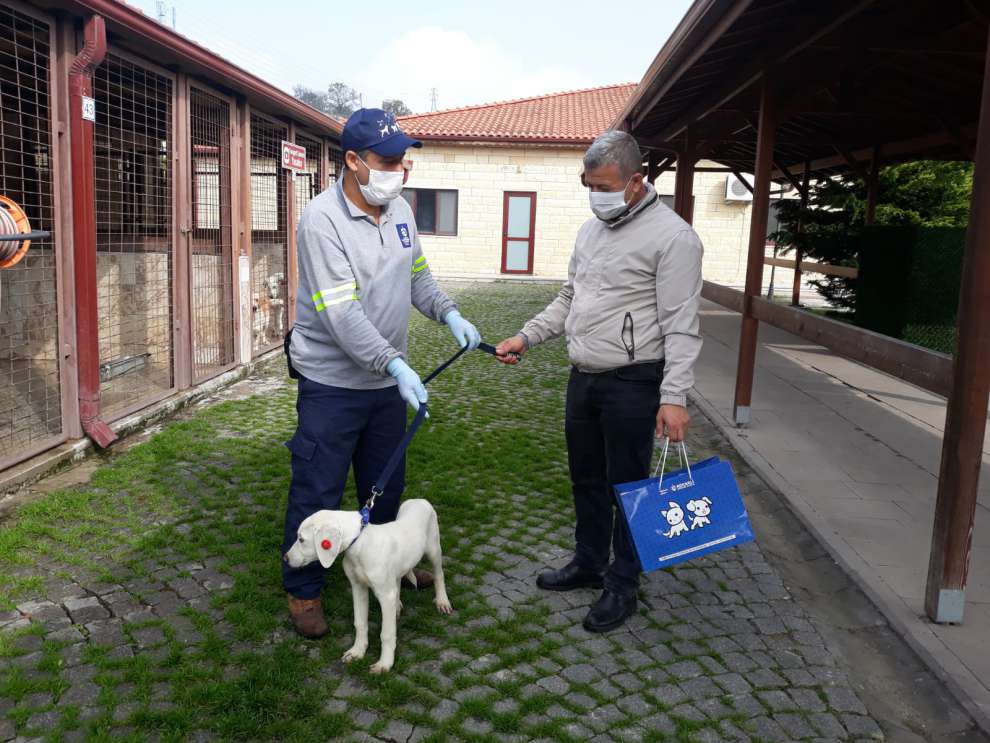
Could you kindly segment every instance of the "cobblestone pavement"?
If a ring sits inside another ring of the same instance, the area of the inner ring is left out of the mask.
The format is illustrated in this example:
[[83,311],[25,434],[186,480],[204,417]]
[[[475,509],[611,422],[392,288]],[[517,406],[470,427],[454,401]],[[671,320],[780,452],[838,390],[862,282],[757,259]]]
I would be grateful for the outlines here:
[[[0,612],[0,740],[152,740],[613,741],[883,741],[885,730],[864,704],[856,677],[762,551],[759,541],[645,577],[638,612],[622,629],[599,637],[585,632],[580,623],[595,592],[548,594],[534,588],[538,571],[567,560],[573,532],[560,420],[566,364],[562,343],[531,354],[517,370],[504,370],[485,358],[470,359],[431,386],[434,422],[412,445],[408,493],[429,498],[439,511],[451,599],[457,612],[450,620],[437,615],[426,592],[404,593],[396,668],[384,679],[366,672],[378,652],[375,602],[368,662],[346,667],[337,659],[352,640],[349,591],[336,565],[325,598],[332,634],[316,644],[299,640],[287,629],[276,561],[289,458],[279,446],[292,431],[294,392],[277,364],[255,378],[266,394],[206,406],[99,469],[90,483],[63,494],[47,495],[0,530],[18,556],[0,564],[8,609]],[[489,340],[508,333],[552,295],[552,289],[490,287],[461,292],[466,316],[479,318]],[[428,349],[413,360],[423,371],[442,359],[449,345],[441,329],[417,321],[411,346]],[[725,454],[725,440],[698,414],[692,436],[694,457]],[[735,459],[741,489],[749,503],[767,486]],[[506,410],[503,398],[512,394],[520,406]]]

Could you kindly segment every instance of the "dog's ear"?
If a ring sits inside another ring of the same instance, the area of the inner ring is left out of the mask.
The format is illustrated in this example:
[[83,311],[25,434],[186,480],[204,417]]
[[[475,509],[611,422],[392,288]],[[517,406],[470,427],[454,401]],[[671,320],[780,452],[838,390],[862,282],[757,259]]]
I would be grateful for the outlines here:
[[713,502],[712,501],[708,496],[704,496],[702,500],[706,502],[708,505],[712,505]]
[[317,556],[321,565],[325,568],[329,568],[336,559],[342,548],[342,532],[337,526],[331,525],[321,525],[314,532]]
[[687,510],[693,513],[696,510],[697,506],[697,502],[693,500],[692,500],[688,502],[686,506]]

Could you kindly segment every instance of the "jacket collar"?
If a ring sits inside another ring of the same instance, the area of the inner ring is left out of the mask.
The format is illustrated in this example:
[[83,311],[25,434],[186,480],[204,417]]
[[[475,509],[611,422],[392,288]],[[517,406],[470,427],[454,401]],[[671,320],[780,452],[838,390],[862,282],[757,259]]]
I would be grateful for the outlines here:
[[627,223],[633,220],[640,214],[657,203],[659,201],[659,197],[653,185],[645,181],[646,195],[632,209],[623,215],[613,220],[604,223],[607,228],[614,229]]

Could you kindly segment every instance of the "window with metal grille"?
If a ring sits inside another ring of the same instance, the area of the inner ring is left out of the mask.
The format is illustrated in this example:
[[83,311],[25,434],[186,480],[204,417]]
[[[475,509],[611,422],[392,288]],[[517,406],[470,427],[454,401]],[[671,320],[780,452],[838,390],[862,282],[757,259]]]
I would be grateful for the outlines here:
[[[22,459],[55,442],[63,430],[59,378],[59,354],[56,261],[56,247],[53,239],[32,241],[29,250],[19,262],[0,271],[0,467]],[[26,213],[32,229],[54,231],[50,80],[50,30],[48,24],[6,6],[0,6],[0,193],[18,204]]]
[[434,235],[453,236],[457,234],[458,209],[458,192],[454,190],[416,189],[407,188],[403,190],[402,195],[413,209],[415,216],[418,233],[426,235]]
[[287,326],[287,248],[286,207],[287,187],[286,173],[281,166],[281,142],[288,137],[287,128],[256,114],[251,115],[250,156],[252,269],[253,351],[257,355],[281,343]]
[[320,141],[297,133],[296,138],[296,144],[303,146],[306,152],[306,170],[295,173],[294,188],[295,221],[297,225],[306,206],[322,191],[323,173],[322,147]]
[[109,417],[117,417],[162,397],[173,388],[172,283],[173,279],[172,130],[173,82],[169,78],[115,54],[109,54],[94,75],[94,92],[97,106],[95,132],[95,170],[100,371],[103,412]]
[[192,165],[190,169],[191,179],[193,229],[191,233],[191,297],[193,332],[193,372],[195,381],[200,381],[220,373],[234,362],[234,329],[232,267],[233,253],[231,199],[230,105],[228,101],[196,87],[191,87],[189,110]]

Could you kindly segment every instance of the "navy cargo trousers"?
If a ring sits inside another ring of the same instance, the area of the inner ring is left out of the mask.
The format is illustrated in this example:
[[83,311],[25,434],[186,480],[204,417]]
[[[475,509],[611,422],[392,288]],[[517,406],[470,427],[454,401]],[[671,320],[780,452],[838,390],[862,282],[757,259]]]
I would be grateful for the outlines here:
[[[357,390],[332,387],[301,377],[298,383],[297,411],[298,425],[295,434],[286,445],[290,449],[292,475],[284,527],[283,555],[295,542],[299,525],[311,514],[322,509],[340,509],[344,490],[352,465],[358,494],[358,509],[366,501],[376,480],[406,431],[406,406],[395,385],[375,390]],[[326,572],[318,561],[299,569],[292,568],[283,561],[283,584],[285,591],[296,598],[311,599],[319,596],[326,579]],[[404,486],[405,460],[404,456],[376,503],[371,515],[371,523],[386,523],[395,520]]]

